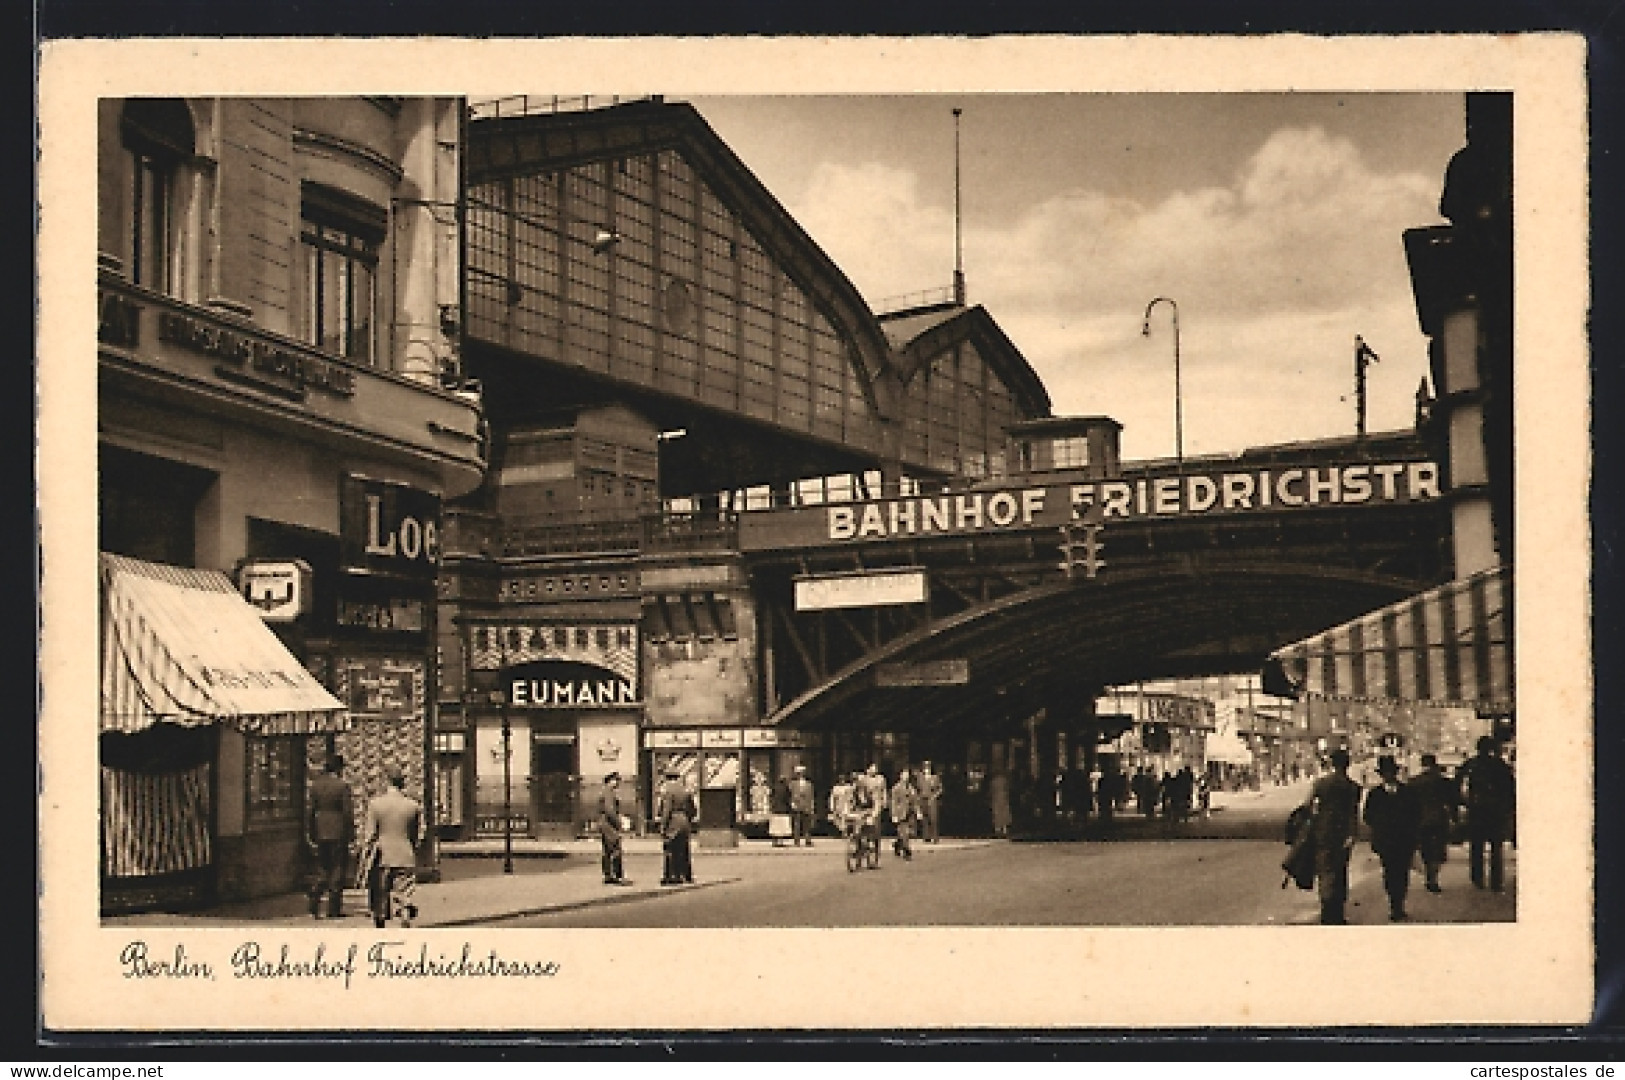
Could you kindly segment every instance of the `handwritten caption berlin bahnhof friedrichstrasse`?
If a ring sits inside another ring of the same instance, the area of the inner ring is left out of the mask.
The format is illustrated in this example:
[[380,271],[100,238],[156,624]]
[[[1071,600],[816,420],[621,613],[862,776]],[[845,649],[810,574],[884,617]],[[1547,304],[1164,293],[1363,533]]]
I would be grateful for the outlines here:
[[504,957],[494,947],[477,954],[472,943],[464,942],[456,953],[432,948],[427,942],[377,941],[365,947],[354,942],[333,950],[324,941],[299,951],[287,942],[269,949],[256,940],[244,941],[232,948],[223,966],[213,959],[191,954],[183,941],[157,950],[139,938],[124,945],[118,957],[124,979],[173,979],[215,981],[224,973],[234,980],[341,980],[347,989],[358,979],[427,979],[550,978],[559,974],[560,965],[553,961]]

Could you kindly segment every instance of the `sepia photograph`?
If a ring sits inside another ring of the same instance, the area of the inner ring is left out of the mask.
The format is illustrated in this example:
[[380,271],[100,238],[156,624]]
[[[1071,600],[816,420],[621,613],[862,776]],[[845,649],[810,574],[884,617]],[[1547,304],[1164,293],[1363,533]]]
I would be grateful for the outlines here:
[[[42,721],[42,966],[47,1008],[71,1027],[334,1027],[334,1006],[360,1027],[595,1027],[582,996],[635,978],[653,947],[700,987],[650,1022],[697,1027],[875,1024],[861,1002],[795,1008],[780,992],[798,968],[822,985],[909,965],[940,973],[916,1024],[1331,1023],[1284,957],[1410,955],[1448,970],[1485,949],[1554,981],[1544,996],[1458,987],[1417,1003],[1366,1001],[1341,1022],[1578,1020],[1590,1010],[1590,733],[1585,583],[1583,132],[1571,84],[1585,54],[1570,40],[1436,42],[1440,71],[1420,79],[1405,47],[1368,87],[1348,77],[1379,40],[1343,52],[1246,42],[1277,67],[1237,87],[1221,42],[1159,42],[1193,61],[1180,79],[1143,79],[1127,39],[1105,77],[1079,78],[1082,42],[1026,43],[1036,77],[906,83],[895,74],[820,83],[766,44],[728,46],[741,77],[696,75],[645,44],[654,91],[583,93],[596,68],[527,77],[528,45],[368,41],[355,71],[326,81],[230,72],[230,48],[126,79],[87,68],[97,44],[121,61],[151,42],[89,43],[45,57],[64,111],[43,114],[42,169],[65,147],[76,231],[41,248],[72,285],[46,305],[72,333],[40,361],[43,438],[65,448],[41,478],[46,709]],[[1084,990],[990,1003],[977,983],[1054,963]],[[399,70],[423,55],[454,57],[427,93],[402,92]],[[71,968],[94,990],[52,1002],[53,975]],[[1526,239],[1531,209],[1548,213],[1557,242]],[[65,662],[77,697],[52,697]]]

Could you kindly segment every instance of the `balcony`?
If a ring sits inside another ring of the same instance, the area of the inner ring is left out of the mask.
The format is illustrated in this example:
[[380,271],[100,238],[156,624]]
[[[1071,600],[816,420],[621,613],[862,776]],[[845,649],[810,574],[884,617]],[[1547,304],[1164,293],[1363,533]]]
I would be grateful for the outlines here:
[[126,391],[172,398],[200,411],[278,431],[301,441],[347,450],[361,443],[371,455],[406,458],[415,467],[437,471],[445,497],[453,497],[476,488],[486,467],[486,442],[481,403],[477,393],[457,392],[326,354],[292,338],[259,328],[234,303],[205,306],[184,302],[131,284],[105,268],[98,276],[98,374],[101,392],[116,395]]
[[642,519],[642,552],[647,553],[674,553],[726,551],[737,551],[739,543],[738,515],[727,510],[678,514],[670,513]]
[[628,520],[531,525],[510,522],[502,531],[501,552],[507,558],[559,555],[598,554],[636,554],[642,533],[638,519]]

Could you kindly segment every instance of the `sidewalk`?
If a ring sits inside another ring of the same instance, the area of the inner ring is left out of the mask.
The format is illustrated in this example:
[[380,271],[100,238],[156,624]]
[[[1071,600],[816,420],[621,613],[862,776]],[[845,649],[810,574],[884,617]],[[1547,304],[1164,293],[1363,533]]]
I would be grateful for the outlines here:
[[[493,862],[493,872],[417,886],[418,928],[457,927],[499,919],[645,900],[742,881],[740,858],[825,856],[837,857],[841,849],[838,838],[821,839],[812,847],[775,847],[768,841],[742,841],[737,848],[695,848],[696,883],[661,887],[656,857],[662,852],[658,837],[628,838],[623,845],[633,875],[628,886],[608,886],[601,881],[598,840],[514,841],[515,858],[580,859],[553,872],[504,874],[499,870],[503,841],[440,845],[442,859],[477,858]],[[363,890],[347,890],[341,919],[313,919],[303,893],[290,893],[253,900],[221,904],[205,911],[185,913],[150,913],[104,917],[105,926],[216,927],[245,924],[354,930],[371,928]],[[934,845],[917,845],[929,852],[960,850],[992,844],[990,840],[944,840]]]
[[[740,839],[736,845],[712,846],[705,832],[695,834],[694,850],[708,856],[762,856],[785,857],[817,854],[840,849],[842,838],[835,836],[819,836],[811,846],[794,846],[788,840],[777,846],[769,840]],[[565,858],[572,856],[589,856],[596,860],[600,851],[600,841],[594,837],[583,838],[551,839],[514,838],[512,850],[516,857]],[[505,842],[500,839],[480,839],[440,843],[441,858],[457,858],[502,856]],[[628,836],[623,838],[623,849],[628,854],[661,854],[661,840],[654,836]],[[945,837],[931,847],[941,850],[958,850],[993,843],[991,839],[950,839]],[[917,838],[914,844],[924,846]]]
[[[596,841],[540,842],[527,854],[515,843],[516,862],[525,858],[569,859],[555,869],[520,868],[514,875],[501,873],[500,842],[494,852],[441,853],[448,859],[479,858],[476,874],[417,887],[419,918],[414,926],[424,928],[469,926],[495,920],[631,902],[657,902],[660,897],[739,883],[772,858],[840,857],[838,840],[819,841],[814,848],[774,847],[768,842],[743,842],[738,848],[696,849],[694,885],[659,886],[658,839],[637,837],[626,843],[629,886],[607,886],[601,881]],[[312,919],[304,894],[294,893],[218,906],[204,911],[181,914],[155,913],[106,917],[103,926],[224,927],[254,925],[349,931],[372,929],[362,891],[348,891],[341,920]],[[1420,873],[1413,874],[1407,907],[1414,923],[1514,922],[1516,916],[1517,857],[1510,845],[1506,853],[1506,892],[1475,889],[1469,881],[1465,846],[1456,845],[1441,873],[1442,894],[1425,892]],[[1389,925],[1378,859],[1363,841],[1355,850],[1350,869],[1349,921],[1356,924]],[[1291,888],[1275,892],[1267,922],[1292,926],[1318,922],[1316,894]],[[935,845],[916,844],[916,851],[927,858],[935,854],[986,847],[1003,841],[946,839]]]
[[[1505,886],[1502,892],[1476,888],[1470,881],[1466,846],[1453,844],[1440,874],[1441,894],[1426,892],[1420,870],[1413,870],[1405,907],[1410,918],[1406,923],[1389,923],[1387,898],[1382,886],[1380,861],[1363,840],[1355,849],[1350,866],[1350,890],[1345,912],[1350,924],[1398,926],[1438,923],[1483,923],[1516,921],[1517,851],[1509,844],[1504,852]],[[1318,903],[1313,892],[1291,890],[1304,900],[1303,910],[1289,921],[1293,924],[1318,924]]]

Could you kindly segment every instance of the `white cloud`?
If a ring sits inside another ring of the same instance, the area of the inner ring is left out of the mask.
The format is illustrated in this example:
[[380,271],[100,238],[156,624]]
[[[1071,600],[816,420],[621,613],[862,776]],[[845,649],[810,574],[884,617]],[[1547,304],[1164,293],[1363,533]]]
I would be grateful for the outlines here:
[[[1181,191],[1149,205],[1077,189],[1024,209],[997,228],[968,221],[965,242],[970,299],[985,305],[1046,381],[1057,412],[1110,414],[1125,423],[1124,454],[1136,458],[1172,452],[1172,337],[1165,306],[1155,314],[1150,340],[1140,335],[1141,314],[1151,296],[1174,296],[1180,309],[1187,454],[1353,432],[1353,336],[1361,333],[1384,359],[1369,372],[1371,430],[1408,426],[1416,383],[1425,369],[1425,342],[1417,328],[1401,241],[1403,230],[1435,221],[1440,177],[1371,172],[1353,143],[1313,127],[1278,129],[1226,185]],[[791,210],[870,301],[949,283],[952,260],[952,208],[921,205],[914,174],[877,164],[856,168],[822,165],[810,179],[805,204]]]

